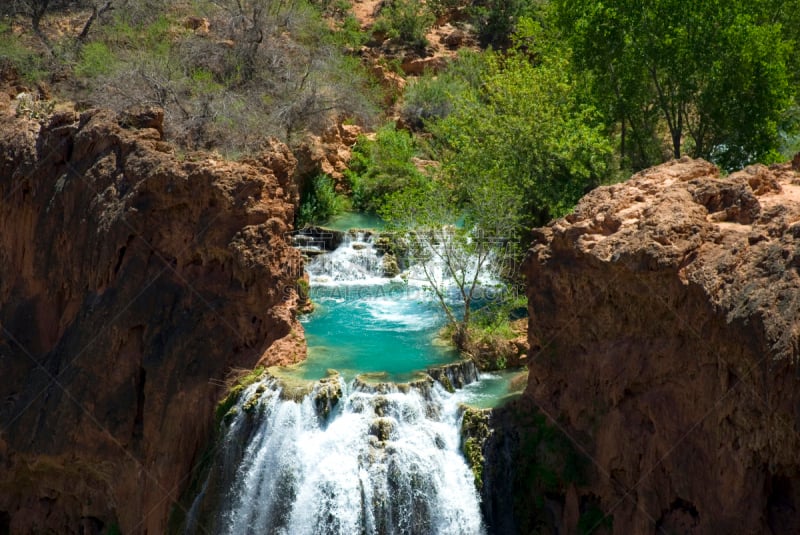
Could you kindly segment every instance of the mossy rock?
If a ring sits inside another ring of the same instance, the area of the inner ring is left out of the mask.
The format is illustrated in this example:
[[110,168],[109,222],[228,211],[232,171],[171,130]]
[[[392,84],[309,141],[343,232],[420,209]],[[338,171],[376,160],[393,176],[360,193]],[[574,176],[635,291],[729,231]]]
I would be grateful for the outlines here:
[[461,448],[467,462],[473,473],[476,488],[480,493],[483,483],[483,471],[485,460],[483,452],[483,447],[490,434],[489,423],[490,410],[467,407],[463,407],[464,413],[463,413],[461,429],[462,444]]
[[398,263],[396,258],[393,254],[387,253],[382,257],[381,264],[382,269],[384,277],[393,278],[399,275],[401,271]]
[[384,442],[388,441],[390,438],[395,426],[395,422],[392,418],[384,417],[379,417],[374,419],[370,426],[369,434],[377,437],[379,441]]
[[314,396],[314,402],[318,415],[323,418],[327,418],[335,407],[337,406],[343,395],[341,383],[337,377],[329,377],[320,380]]

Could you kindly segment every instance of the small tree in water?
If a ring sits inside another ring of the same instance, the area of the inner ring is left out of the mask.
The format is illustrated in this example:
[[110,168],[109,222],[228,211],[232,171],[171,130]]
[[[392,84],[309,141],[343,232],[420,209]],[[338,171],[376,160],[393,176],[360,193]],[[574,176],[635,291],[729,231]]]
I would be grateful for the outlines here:
[[412,269],[418,270],[443,310],[453,331],[453,342],[459,350],[468,349],[470,342],[470,326],[474,306],[482,299],[482,279],[490,275],[497,259],[501,259],[507,242],[506,237],[515,235],[514,210],[509,210],[508,202],[515,202],[506,197],[502,188],[488,188],[480,198],[482,206],[474,206],[466,213],[460,214],[449,190],[435,181],[390,194],[380,214],[397,233],[397,237],[412,263]]

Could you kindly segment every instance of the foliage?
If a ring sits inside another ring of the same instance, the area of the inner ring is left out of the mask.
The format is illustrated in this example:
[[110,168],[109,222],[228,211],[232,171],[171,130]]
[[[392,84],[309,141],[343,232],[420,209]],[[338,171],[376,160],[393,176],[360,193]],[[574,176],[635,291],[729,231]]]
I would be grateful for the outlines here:
[[[431,181],[420,185],[397,191],[388,196],[379,214],[389,225],[397,230],[408,250],[409,262],[419,268],[445,314],[453,334],[453,340],[457,348],[464,350],[469,346],[470,327],[474,304],[481,300],[481,278],[487,275],[498,247],[502,242],[496,241],[496,234],[483,234],[490,225],[496,231],[503,213],[498,214],[476,210],[464,219],[464,226],[449,224],[460,219],[459,207],[449,189],[440,182]],[[506,223],[512,226],[513,222],[507,218]],[[486,195],[490,196],[494,193],[487,190]]]
[[297,228],[313,223],[322,224],[333,216],[347,210],[348,199],[341,195],[336,193],[332,179],[326,175],[322,174],[311,179],[310,184],[303,195],[297,217]]
[[521,319],[527,315],[527,299],[524,294],[508,291],[498,292],[497,298],[487,303],[474,313],[474,328],[480,332],[480,336],[489,337],[498,336],[506,340],[515,338],[519,335],[512,327],[511,323],[515,320]]
[[473,473],[476,490],[481,491],[483,486],[483,470],[485,462],[485,458],[482,451],[483,446],[490,434],[489,423],[489,416],[488,412],[483,410],[469,407],[465,407],[462,417],[461,430],[462,441],[461,450],[467,462]]
[[395,38],[414,48],[424,49],[428,44],[426,34],[434,22],[435,17],[426,4],[420,0],[391,0],[381,9],[380,14],[373,27],[373,31],[379,33],[385,33],[391,38]]
[[348,175],[353,189],[353,202],[358,209],[365,211],[378,211],[383,205],[389,195],[402,189],[416,187],[427,182],[427,178],[417,169],[412,160],[417,155],[417,147],[412,137],[408,132],[397,129],[391,122],[378,130],[373,141],[363,136],[358,139],[353,149]]
[[[464,205],[471,207],[471,213],[496,214],[513,218],[516,225],[530,226],[544,224],[551,218],[565,214],[585,192],[608,178],[611,148],[595,110],[581,99],[570,73],[569,55],[565,50],[537,50],[538,61],[532,61],[530,51],[512,50],[506,55],[491,54],[487,56],[487,73],[479,90],[472,91],[456,102],[453,113],[430,127],[440,144],[444,175]],[[504,223],[505,232],[515,229]]]
[[511,38],[517,27],[518,20],[524,16],[533,16],[540,8],[541,0],[476,0],[471,3],[470,11],[472,20],[477,30],[479,43],[483,46],[504,47],[511,44]]
[[80,52],[80,60],[75,68],[75,75],[82,77],[93,78],[102,75],[107,75],[113,71],[116,59],[107,45],[101,42],[92,42],[85,45]]
[[421,130],[426,127],[427,122],[442,119],[451,113],[456,102],[462,99],[471,90],[477,90],[481,85],[486,72],[486,55],[468,50],[461,50],[455,60],[449,63],[445,71],[438,74],[427,72],[408,85],[404,93],[401,109],[401,115],[405,124],[416,130]]
[[10,66],[25,80],[29,82],[35,83],[46,77],[47,71],[45,63],[42,57],[25,45],[19,37],[15,35],[10,25],[4,23],[0,23],[0,70]]
[[453,12],[460,8],[470,5],[471,1],[469,0],[427,0],[426,4],[437,18],[444,17],[449,13]]
[[236,379],[235,383],[229,390],[226,396],[218,403],[215,413],[216,421],[218,425],[224,421],[227,423],[238,413],[235,406],[245,388],[249,386],[260,379],[265,370],[263,366],[259,366],[254,369],[249,371]]
[[619,124],[621,153],[639,167],[655,163],[659,157],[651,148],[660,145],[661,132],[653,126],[657,117],[669,135],[672,155],[677,158],[684,152],[712,159],[726,169],[733,169],[753,161],[770,161],[779,145],[783,114],[792,101],[793,92],[788,65],[792,55],[792,43],[784,34],[780,18],[785,16],[768,1],[757,2],[706,0],[689,3],[672,0],[660,0],[646,5],[630,2],[610,4],[592,0],[555,0],[558,19],[573,48],[578,66],[586,73],[596,99],[611,120]]
[[[375,91],[368,82],[366,71],[357,59],[341,52],[344,37],[324,21],[318,8],[304,0],[273,2],[269,0],[223,0],[196,4],[199,13],[209,19],[213,34],[208,35],[185,28],[181,19],[162,5],[148,16],[125,4],[124,9],[115,10],[113,20],[99,31],[93,54],[85,54],[79,67],[91,73],[98,70],[82,66],[93,58],[106,46],[120,66],[87,81],[89,95],[81,98],[95,104],[121,110],[133,105],[159,106],[165,109],[165,135],[188,149],[220,149],[231,155],[256,153],[272,135],[292,144],[305,131],[321,132],[337,117],[350,116],[362,124],[369,124],[374,113]],[[356,34],[345,38],[357,44],[358,31],[346,17],[341,24]]]
[[55,107],[55,102],[51,100],[42,100],[38,98],[38,95],[30,93],[21,93],[15,98],[16,106],[15,115],[18,117],[24,117],[35,120],[41,120],[47,118],[53,111]]

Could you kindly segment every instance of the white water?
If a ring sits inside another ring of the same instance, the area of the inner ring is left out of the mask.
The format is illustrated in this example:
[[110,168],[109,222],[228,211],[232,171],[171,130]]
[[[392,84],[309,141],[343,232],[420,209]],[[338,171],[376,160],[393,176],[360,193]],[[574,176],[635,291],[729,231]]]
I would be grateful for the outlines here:
[[343,241],[336,250],[316,257],[307,264],[306,269],[312,285],[374,284],[383,284],[388,281],[383,275],[382,260],[378,252],[374,247],[374,240],[373,235],[367,236],[363,233],[352,234],[347,232]]
[[[225,438],[225,450],[236,451],[255,418],[255,429],[250,436],[222,514],[223,524],[219,532],[228,534],[265,533],[280,535],[321,534],[484,534],[472,474],[459,451],[459,414],[456,397],[445,392],[438,384],[419,390],[412,388],[405,394],[394,388],[384,388],[382,393],[350,389],[327,416],[314,405],[320,386],[298,402],[281,399],[275,382],[261,386],[264,391],[254,412],[248,416],[241,407]],[[256,392],[257,385],[252,385],[242,397],[242,405]],[[340,380],[340,388],[348,389]]]

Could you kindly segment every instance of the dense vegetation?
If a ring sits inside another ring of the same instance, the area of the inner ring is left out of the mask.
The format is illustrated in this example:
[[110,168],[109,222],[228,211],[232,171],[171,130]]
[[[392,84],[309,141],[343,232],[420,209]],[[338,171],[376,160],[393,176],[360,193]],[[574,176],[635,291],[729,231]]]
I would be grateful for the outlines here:
[[[376,133],[358,138],[343,185],[323,175],[302,177],[305,185],[297,223],[321,222],[347,207],[377,212],[405,232],[409,250],[423,259],[442,254],[462,292],[464,309],[459,315],[444,306],[462,343],[469,338],[470,309],[481,299],[472,261],[500,263],[505,276],[512,274],[529,229],[566,213],[587,190],[683,153],[708,158],[726,170],[786,158],[800,148],[798,95],[800,10],[796,0],[698,1],[654,0],[643,5],[625,0],[392,0],[383,2],[371,28],[361,28],[347,0],[204,0],[167,2],[120,0],[11,0],[0,5],[0,58],[3,68],[13,67],[30,86],[48,81],[62,97],[81,107],[100,105],[121,109],[134,105],[158,105],[166,110],[166,134],[185,149],[218,149],[230,157],[257,151],[270,135],[294,145],[334,123],[355,122]],[[472,38],[446,68],[409,79],[404,91],[377,87],[374,57],[385,67],[396,69],[403,59],[431,53],[430,28],[446,20]],[[52,108],[27,108],[29,115],[39,118]]]

